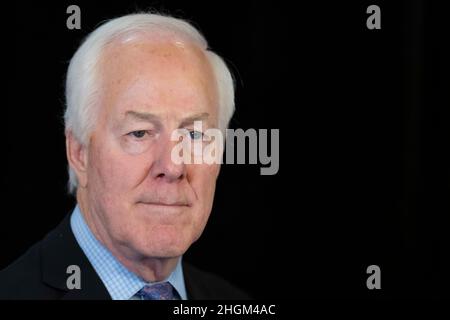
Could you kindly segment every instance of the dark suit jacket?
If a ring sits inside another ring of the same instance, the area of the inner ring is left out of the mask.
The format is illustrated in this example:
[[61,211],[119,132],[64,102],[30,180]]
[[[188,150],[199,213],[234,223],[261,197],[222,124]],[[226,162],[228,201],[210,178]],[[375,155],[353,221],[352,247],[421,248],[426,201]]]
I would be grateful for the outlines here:
[[[29,249],[25,254],[7,268],[0,272],[0,299],[93,299],[102,300],[111,298],[107,290],[75,239],[70,226],[70,214],[61,223],[42,240]],[[224,280],[214,275],[200,270],[183,261],[182,265],[188,299],[248,299],[247,295]],[[81,289],[75,289],[69,290],[66,285],[67,278],[71,275],[66,273],[68,265],[76,265],[80,267],[81,273]]]

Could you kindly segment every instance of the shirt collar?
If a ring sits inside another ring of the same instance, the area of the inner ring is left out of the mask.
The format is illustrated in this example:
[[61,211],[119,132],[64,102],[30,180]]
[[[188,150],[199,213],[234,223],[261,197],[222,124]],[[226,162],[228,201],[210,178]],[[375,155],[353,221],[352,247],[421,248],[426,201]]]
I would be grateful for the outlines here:
[[[78,243],[107,289],[113,300],[129,300],[144,286],[150,284],[126,268],[114,257],[110,251],[97,240],[86,223],[78,205],[76,205],[71,216],[71,228]],[[181,263],[182,258],[180,257],[175,268],[166,280],[171,283],[183,300],[187,299],[186,291]]]

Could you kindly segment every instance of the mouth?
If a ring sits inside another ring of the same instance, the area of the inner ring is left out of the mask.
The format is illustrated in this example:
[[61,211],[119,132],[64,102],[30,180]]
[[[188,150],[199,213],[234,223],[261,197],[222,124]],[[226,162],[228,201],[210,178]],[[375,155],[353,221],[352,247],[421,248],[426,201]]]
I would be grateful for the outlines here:
[[162,207],[173,208],[183,208],[192,206],[188,203],[184,202],[151,202],[139,201],[138,204],[142,204],[145,205]]

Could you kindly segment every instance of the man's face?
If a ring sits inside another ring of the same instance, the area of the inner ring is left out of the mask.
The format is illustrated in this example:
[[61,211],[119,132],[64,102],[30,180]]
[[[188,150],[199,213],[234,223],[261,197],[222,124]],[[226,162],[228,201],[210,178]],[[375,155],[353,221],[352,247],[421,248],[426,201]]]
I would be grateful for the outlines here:
[[[86,185],[86,200],[96,233],[117,247],[125,248],[127,252],[148,257],[172,257],[181,255],[201,235],[211,211],[216,181],[220,169],[218,164],[175,164],[171,159],[172,148],[179,142],[170,140],[173,131],[182,128],[192,131],[194,127],[193,120],[202,120],[203,130],[217,126],[217,95],[214,75],[204,55],[199,49],[186,44],[161,42],[157,43],[131,43],[112,46],[104,52],[101,67],[102,80],[100,116],[89,143],[87,152]],[[185,137],[187,139],[198,138],[199,132]]]

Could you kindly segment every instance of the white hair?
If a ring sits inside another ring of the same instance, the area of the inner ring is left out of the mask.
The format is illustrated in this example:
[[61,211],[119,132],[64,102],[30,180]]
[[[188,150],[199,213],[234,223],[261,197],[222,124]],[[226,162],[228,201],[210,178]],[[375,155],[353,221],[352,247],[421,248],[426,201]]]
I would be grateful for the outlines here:
[[[83,145],[88,146],[89,138],[97,119],[100,94],[99,82],[100,82],[98,69],[101,55],[105,47],[117,39],[125,37],[129,38],[139,34],[154,35],[163,35],[179,39],[186,40],[204,50],[206,57],[210,64],[217,83],[219,128],[224,132],[228,125],[234,111],[234,84],[231,72],[220,56],[209,50],[207,42],[200,32],[186,21],[168,16],[151,13],[142,13],[123,16],[108,21],[90,33],[75,53],[70,62],[68,69],[66,81],[66,107],[64,118],[66,134],[70,132]],[[74,194],[78,185],[76,174],[69,164],[69,192]]]

